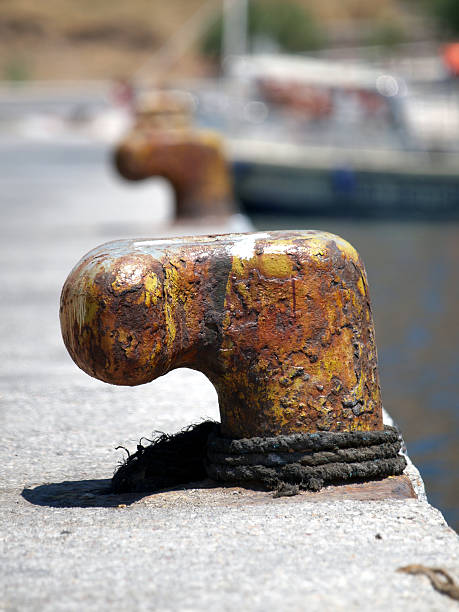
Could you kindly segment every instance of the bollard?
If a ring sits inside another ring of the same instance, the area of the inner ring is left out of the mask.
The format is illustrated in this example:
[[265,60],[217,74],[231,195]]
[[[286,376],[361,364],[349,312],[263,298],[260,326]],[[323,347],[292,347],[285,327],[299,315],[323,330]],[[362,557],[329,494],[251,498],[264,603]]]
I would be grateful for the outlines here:
[[140,180],[155,176],[165,177],[171,184],[175,194],[177,219],[227,216],[236,212],[232,194],[232,185],[220,138],[213,132],[193,129],[190,124],[190,110],[185,97],[171,92],[158,92],[142,99],[137,107],[137,120],[133,129],[120,143],[115,152],[115,164],[120,174],[128,180]]
[[123,240],[102,245],[85,256],[69,275],[62,292],[60,314],[62,333],[67,348],[75,363],[91,376],[115,385],[137,385],[147,383],[175,368],[188,367],[201,371],[210,379],[218,393],[222,435],[232,438],[260,437],[323,432],[374,432],[383,430],[381,403],[374,332],[366,274],[358,253],[348,242],[332,234],[314,231],[273,232],[146,240]]

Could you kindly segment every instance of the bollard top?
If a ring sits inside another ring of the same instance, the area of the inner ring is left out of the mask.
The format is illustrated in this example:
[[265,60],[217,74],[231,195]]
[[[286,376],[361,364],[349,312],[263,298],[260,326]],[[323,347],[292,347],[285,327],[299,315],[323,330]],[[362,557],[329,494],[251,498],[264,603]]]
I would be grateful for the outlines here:
[[168,90],[159,90],[155,91],[148,91],[140,94],[136,102],[135,108],[136,120],[136,129],[156,128],[163,129],[174,129],[190,126],[193,109],[193,100],[192,95],[184,91]]
[[146,383],[177,367],[189,367],[203,371],[217,389],[224,433],[236,437],[287,434],[297,432],[375,430],[382,429],[382,414],[373,324],[365,270],[357,251],[345,240],[328,232],[304,231],[265,232],[159,239],[124,240],[105,244],[92,251],[77,264],[64,285],[61,301],[61,322],[64,340],[71,355],[78,365],[91,375],[113,384],[134,385]]

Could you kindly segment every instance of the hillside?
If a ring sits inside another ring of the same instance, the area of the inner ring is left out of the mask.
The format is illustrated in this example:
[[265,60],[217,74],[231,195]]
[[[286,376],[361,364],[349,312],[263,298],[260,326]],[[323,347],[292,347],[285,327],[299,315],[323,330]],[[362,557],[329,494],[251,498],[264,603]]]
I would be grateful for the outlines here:
[[[34,0],[2,0],[0,16],[0,79],[45,79],[114,78],[129,75],[149,59],[170,40],[201,6],[207,3],[203,0],[170,0],[166,3],[147,0],[77,0],[49,0],[39,3]],[[411,37],[413,18],[406,11],[402,2],[395,0],[380,0],[376,4],[364,0],[297,0],[312,13],[330,41],[338,43],[343,36],[346,42],[362,43],[362,36],[369,40],[392,30]],[[196,49],[182,41],[186,49],[173,71],[185,74],[203,74],[209,67],[200,57]],[[208,16],[219,9],[221,2],[215,0],[214,6],[209,2]]]

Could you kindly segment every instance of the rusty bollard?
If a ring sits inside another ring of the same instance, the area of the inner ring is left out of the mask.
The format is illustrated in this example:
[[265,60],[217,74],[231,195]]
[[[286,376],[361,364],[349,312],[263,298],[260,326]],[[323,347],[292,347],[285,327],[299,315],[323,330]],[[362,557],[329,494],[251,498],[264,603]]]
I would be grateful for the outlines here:
[[60,317],[64,341],[74,361],[89,375],[116,385],[136,385],[147,383],[175,368],[187,366],[205,373],[217,390],[222,424],[207,422],[172,438],[161,438],[146,450],[140,445],[113,478],[113,491],[155,490],[205,478],[273,489],[279,486],[316,490],[326,484],[400,474],[405,466],[397,430],[383,426],[374,332],[365,270],[357,252],[350,244],[335,235],[313,231],[291,231],[149,240],[126,240],[102,245],[84,257],[69,275],[62,292]]
[[326,233],[310,231],[198,237],[164,240],[126,240],[103,245],[87,255],[72,271],[63,288],[61,304],[61,324],[65,343],[76,364],[90,375],[112,384],[137,385],[149,382],[177,367],[189,367],[202,371],[217,388],[223,433],[233,437],[283,434],[297,432],[371,430],[382,429],[382,414],[373,326],[365,269],[355,249],[339,237]]
[[194,129],[191,125],[190,110],[187,104],[187,98],[171,92],[159,92],[143,98],[139,103],[137,109],[137,119],[134,127],[118,145],[115,152],[115,164],[120,174],[126,179],[135,181],[157,176],[165,177],[171,184],[176,198],[176,220],[191,218],[226,217],[236,212],[232,191],[232,185],[220,138],[214,132]]

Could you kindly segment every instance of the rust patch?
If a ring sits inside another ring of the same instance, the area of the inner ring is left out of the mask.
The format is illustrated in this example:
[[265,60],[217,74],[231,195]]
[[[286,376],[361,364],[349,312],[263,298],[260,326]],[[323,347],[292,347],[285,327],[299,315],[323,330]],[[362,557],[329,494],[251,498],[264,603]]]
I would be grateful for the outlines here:
[[238,487],[213,487],[213,481],[206,481],[199,483],[200,488],[191,488],[161,492],[146,496],[135,503],[144,503],[157,506],[179,506],[183,504],[200,506],[209,504],[213,506],[234,507],[246,507],[250,505],[258,505],[270,503],[281,504],[313,503],[338,500],[373,501],[389,499],[412,499],[416,497],[409,478],[404,475],[387,477],[383,480],[343,485],[330,485],[317,492],[302,491],[296,496],[273,499],[272,492],[251,490]]

